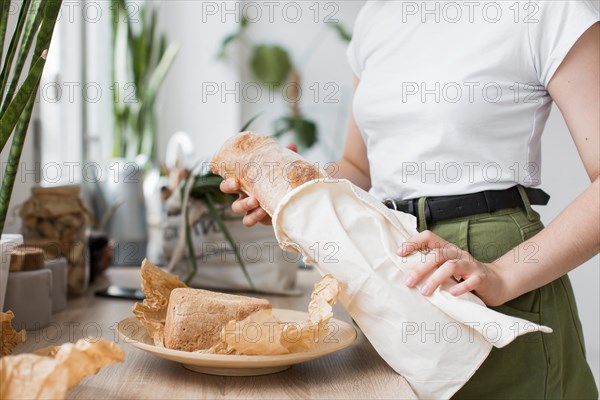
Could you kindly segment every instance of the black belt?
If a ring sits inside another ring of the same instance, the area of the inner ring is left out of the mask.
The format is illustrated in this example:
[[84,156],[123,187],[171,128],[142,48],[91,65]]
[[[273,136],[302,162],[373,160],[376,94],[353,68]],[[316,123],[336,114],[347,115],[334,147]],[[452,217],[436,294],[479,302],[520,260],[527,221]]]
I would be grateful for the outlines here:
[[[489,190],[471,194],[433,197],[427,197],[425,201],[425,214],[426,222],[439,221],[469,216],[482,213],[489,213],[500,209],[525,206],[519,192],[517,186],[504,190]],[[401,200],[386,199],[383,203],[389,208],[411,214],[417,216],[418,212],[418,197],[417,199]],[[531,205],[546,205],[551,197],[541,189],[524,188]]]

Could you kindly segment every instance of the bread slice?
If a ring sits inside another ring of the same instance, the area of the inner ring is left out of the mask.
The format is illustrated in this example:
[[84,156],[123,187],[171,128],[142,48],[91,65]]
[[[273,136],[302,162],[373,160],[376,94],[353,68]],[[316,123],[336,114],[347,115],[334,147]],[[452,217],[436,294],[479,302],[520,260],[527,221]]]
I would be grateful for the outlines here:
[[165,346],[170,349],[189,351],[195,351],[209,348],[219,341],[221,332],[224,325],[231,320],[241,321],[251,314],[262,309],[271,309],[271,304],[265,299],[261,299],[190,288],[177,288],[172,291],[169,300],[164,332],[165,336]]

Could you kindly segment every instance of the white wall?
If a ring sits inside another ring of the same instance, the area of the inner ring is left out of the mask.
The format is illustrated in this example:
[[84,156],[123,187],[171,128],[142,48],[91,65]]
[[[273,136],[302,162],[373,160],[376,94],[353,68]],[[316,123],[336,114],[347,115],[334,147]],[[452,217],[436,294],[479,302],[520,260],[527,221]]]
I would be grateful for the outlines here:
[[[203,96],[204,88],[213,83],[231,88],[239,81],[239,73],[236,65],[215,62],[222,39],[237,27],[232,17],[222,22],[219,16],[211,15],[211,6],[222,2],[189,1],[169,0],[160,2],[159,23],[170,41],[180,44],[179,54],[162,88],[157,102],[159,139],[158,143],[159,159],[163,160],[168,138],[177,131],[185,131],[191,135],[195,145],[195,150],[198,157],[210,157],[230,134],[235,133],[240,126],[240,103],[230,101],[222,102],[220,94]],[[229,7],[234,8],[236,1],[228,1]]]

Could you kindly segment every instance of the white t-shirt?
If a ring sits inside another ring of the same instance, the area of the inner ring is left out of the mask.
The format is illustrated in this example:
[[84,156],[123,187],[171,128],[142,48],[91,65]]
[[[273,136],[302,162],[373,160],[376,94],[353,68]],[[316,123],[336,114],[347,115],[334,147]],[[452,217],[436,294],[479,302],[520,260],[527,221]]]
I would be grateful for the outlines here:
[[371,192],[375,197],[400,199],[470,193],[486,190],[500,190],[519,184],[529,187],[540,185],[540,138],[553,103],[546,89],[553,75],[577,39],[598,20],[598,12],[593,3],[581,0],[561,1],[389,1],[368,1],[359,13],[347,54],[352,69],[360,81],[353,104],[355,118],[367,148],[372,184]]

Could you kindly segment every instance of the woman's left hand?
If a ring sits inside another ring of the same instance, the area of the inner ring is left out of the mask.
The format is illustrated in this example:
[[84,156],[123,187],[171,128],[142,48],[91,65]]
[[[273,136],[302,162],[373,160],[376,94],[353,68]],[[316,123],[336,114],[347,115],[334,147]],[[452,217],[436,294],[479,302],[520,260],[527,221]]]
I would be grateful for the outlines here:
[[[461,277],[461,281],[447,290],[453,295],[457,296],[472,291],[489,306],[496,306],[502,304],[506,301],[503,297],[507,292],[505,279],[502,275],[498,265],[491,263],[483,263],[476,260],[472,255],[440,237],[430,231],[424,231],[409,239],[397,252],[398,256],[405,257],[419,250],[430,250],[423,254],[422,262],[413,268],[406,276],[405,284],[412,288],[424,281],[424,285],[420,285],[420,292],[425,296],[429,296],[443,283],[453,277]],[[424,278],[435,270],[425,282]]]

